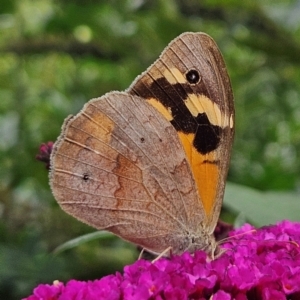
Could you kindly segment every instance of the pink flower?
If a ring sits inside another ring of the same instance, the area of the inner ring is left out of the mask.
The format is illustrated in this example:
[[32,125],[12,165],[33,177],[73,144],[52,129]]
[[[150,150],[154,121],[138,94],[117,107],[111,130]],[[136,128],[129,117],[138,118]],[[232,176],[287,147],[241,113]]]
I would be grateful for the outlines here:
[[41,284],[36,287],[33,292],[33,295],[32,295],[25,299],[30,300],[38,300],[45,299],[50,300],[59,299],[59,298],[61,294],[64,289],[64,284],[57,281],[56,281],[52,284],[54,285],[45,284]]
[[138,260],[134,264],[125,267],[123,275],[119,274],[107,276],[99,280],[84,282],[72,280],[64,285],[56,282],[52,285],[39,285],[26,300],[41,300],[122,299],[211,299],[216,300],[223,299],[227,300],[234,299],[240,300],[253,299],[300,299],[300,234],[300,224],[284,221],[276,225],[264,227],[256,230],[248,224],[237,230],[231,232],[231,238],[221,246],[226,251],[212,262],[203,251],[198,251],[193,255],[185,253],[180,256],[174,256],[169,259],[163,258],[153,263],[143,260]]
[[50,165],[50,157],[52,150],[54,142],[50,141],[49,142],[41,144],[39,148],[39,152],[36,156],[36,159],[40,161],[45,163],[46,169],[48,169],[49,171]]

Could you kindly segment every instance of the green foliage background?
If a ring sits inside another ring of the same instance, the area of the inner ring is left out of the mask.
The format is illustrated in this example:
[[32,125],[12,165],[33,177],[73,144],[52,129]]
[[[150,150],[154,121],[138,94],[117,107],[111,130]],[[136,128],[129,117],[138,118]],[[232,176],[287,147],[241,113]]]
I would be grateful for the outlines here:
[[101,238],[55,255],[52,251],[63,242],[94,230],[78,222],[61,211],[50,193],[47,172],[41,163],[34,160],[40,143],[57,139],[63,120],[67,115],[77,113],[86,101],[112,90],[123,90],[156,59],[165,46],[180,33],[187,31],[203,31],[212,36],[220,47],[228,67],[235,96],[236,110],[236,136],[228,180],[232,183],[228,185],[225,200],[226,216],[233,220],[237,214],[259,226],[285,218],[299,221],[300,150],[300,0],[239,1],[206,0],[202,1],[190,0],[73,0],[0,0],[0,217],[0,299],[18,299],[29,294],[38,283],[71,279],[94,279],[118,270],[138,257],[136,249],[117,238],[105,235]]

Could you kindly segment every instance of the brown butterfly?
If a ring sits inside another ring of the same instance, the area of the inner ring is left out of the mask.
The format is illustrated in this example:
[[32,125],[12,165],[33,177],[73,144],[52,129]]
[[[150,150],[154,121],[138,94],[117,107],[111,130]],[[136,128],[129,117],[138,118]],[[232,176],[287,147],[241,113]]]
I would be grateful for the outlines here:
[[174,254],[201,249],[213,255],[217,247],[213,233],[220,214],[234,133],[234,106],[231,85],[221,53],[212,38],[203,33],[184,33],[170,43],[156,62],[137,78],[126,92],[111,92],[99,98],[90,100],[76,116],[67,117],[62,128],[62,132],[54,146],[51,158],[50,184],[55,198],[64,210],[78,219],[98,229],[108,230],[126,240],[139,245],[155,253],[161,253],[170,246]]

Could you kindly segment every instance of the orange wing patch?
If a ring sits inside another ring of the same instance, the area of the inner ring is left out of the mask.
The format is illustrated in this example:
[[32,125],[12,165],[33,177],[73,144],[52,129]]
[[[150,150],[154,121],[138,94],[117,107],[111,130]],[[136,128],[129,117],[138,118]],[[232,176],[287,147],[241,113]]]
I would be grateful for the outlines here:
[[213,151],[207,154],[202,155],[192,146],[195,135],[191,133],[187,135],[178,131],[178,134],[183,146],[192,170],[198,191],[204,207],[206,215],[210,215],[216,195],[218,181],[220,174],[220,169],[218,164],[216,160],[216,153]]

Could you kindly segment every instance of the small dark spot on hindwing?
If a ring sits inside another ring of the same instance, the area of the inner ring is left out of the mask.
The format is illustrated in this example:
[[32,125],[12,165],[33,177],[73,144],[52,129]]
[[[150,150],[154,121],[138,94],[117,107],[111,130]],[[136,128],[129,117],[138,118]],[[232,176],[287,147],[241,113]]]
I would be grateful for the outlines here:
[[86,174],[83,174],[82,178],[86,183],[90,178],[89,174],[85,173]]

